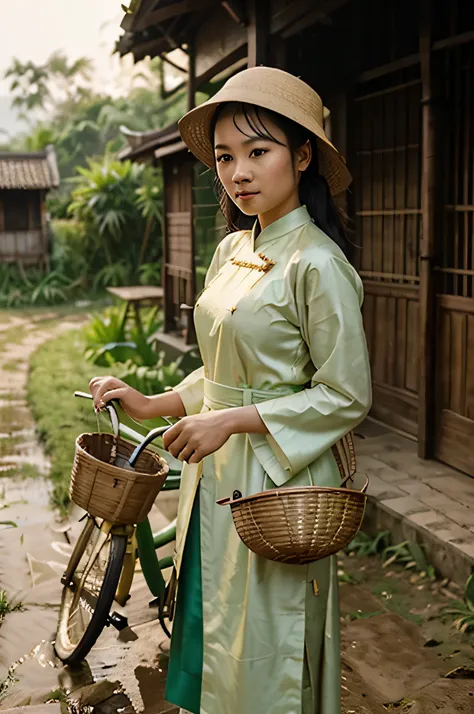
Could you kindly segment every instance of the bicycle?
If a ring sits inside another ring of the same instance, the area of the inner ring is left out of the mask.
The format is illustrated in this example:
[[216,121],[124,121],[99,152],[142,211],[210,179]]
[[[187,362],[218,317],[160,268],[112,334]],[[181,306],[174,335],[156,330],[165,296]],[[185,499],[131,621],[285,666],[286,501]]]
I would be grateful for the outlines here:
[[[171,594],[174,584],[173,575],[167,585],[161,571],[172,566],[172,557],[167,557],[159,561],[156,553],[157,549],[175,540],[176,534],[176,520],[154,535],[148,518],[136,525],[119,525],[98,519],[86,513],[84,527],[78,539],[61,580],[63,587],[55,645],[56,654],[66,664],[73,665],[85,659],[105,627],[111,625],[120,631],[129,625],[125,616],[112,610],[114,601],[123,607],[129,599],[137,559],[139,559],[146,583],[154,598],[149,606],[158,606],[158,618],[167,636],[171,636],[164,619],[172,620],[172,599]],[[117,407],[109,401],[104,408],[108,413],[116,438],[119,434],[139,443],[129,460],[132,467],[142,451],[169,428],[172,423],[165,419],[166,425],[151,430],[145,437],[130,427],[120,422]],[[162,449],[154,447],[171,465],[162,490],[176,490],[180,485],[181,464]],[[76,392],[74,396],[93,400],[92,396],[84,392]]]

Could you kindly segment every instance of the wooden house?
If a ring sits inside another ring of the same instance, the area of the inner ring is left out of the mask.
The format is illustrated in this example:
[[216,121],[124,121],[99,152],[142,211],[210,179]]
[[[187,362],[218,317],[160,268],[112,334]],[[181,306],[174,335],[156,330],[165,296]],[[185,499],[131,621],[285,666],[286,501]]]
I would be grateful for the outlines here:
[[[132,52],[137,61],[148,55],[165,58],[177,47],[188,52],[188,105],[192,108],[197,88],[222,73],[229,75],[244,66],[263,64],[281,67],[303,78],[319,92],[330,111],[332,140],[345,156],[355,179],[346,204],[354,223],[355,261],[365,285],[364,317],[372,364],[374,392],[373,418],[417,441],[420,457],[435,457],[474,477],[474,302],[474,4],[463,0],[256,0],[219,2],[211,0],[142,0],[124,18],[118,48],[122,54]],[[184,151],[176,137],[176,153],[168,146],[165,163],[166,256],[165,284],[168,315],[177,314],[179,291],[173,281],[184,280],[187,303],[191,304],[194,291],[193,159]],[[180,255],[189,257],[187,265],[174,265]]]
[[59,186],[59,177],[54,148],[49,145],[44,152],[32,153],[0,153],[0,263],[18,262],[25,266],[38,266],[46,270],[49,264],[49,252],[47,222],[45,199],[48,190]]

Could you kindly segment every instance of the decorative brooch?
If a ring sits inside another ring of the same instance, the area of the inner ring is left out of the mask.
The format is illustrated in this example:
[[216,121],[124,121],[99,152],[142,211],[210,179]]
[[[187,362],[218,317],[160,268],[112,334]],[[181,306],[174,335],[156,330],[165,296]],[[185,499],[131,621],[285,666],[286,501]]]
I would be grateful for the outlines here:
[[272,269],[276,263],[262,253],[258,253],[258,257],[263,261],[263,265],[254,263],[250,261],[245,261],[239,260],[234,257],[231,259],[231,263],[236,266],[258,271],[265,273]]

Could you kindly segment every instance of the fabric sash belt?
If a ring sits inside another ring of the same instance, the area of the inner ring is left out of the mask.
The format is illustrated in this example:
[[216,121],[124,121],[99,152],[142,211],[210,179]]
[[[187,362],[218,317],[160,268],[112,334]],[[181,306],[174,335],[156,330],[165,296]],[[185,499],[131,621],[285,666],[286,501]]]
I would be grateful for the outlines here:
[[261,390],[249,388],[244,388],[232,387],[215,382],[205,378],[204,381],[204,405],[213,410],[234,407],[247,406],[269,400],[295,393],[295,391],[301,391],[303,387],[299,389],[278,390]]

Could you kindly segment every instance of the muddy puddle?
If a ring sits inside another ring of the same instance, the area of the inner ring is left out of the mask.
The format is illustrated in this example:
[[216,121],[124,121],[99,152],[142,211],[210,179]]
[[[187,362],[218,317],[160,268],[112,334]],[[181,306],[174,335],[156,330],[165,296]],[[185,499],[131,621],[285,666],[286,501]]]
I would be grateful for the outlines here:
[[138,569],[132,589],[132,597],[127,606],[119,610],[128,616],[129,626],[120,632],[111,627],[105,629],[86,661],[74,668],[63,666],[56,656],[53,645],[61,593],[60,577],[73,546],[66,541],[73,531],[78,532],[77,524],[72,530],[64,530],[64,525],[49,526],[40,533],[34,525],[0,532],[0,589],[7,588],[14,602],[21,603],[21,608],[8,614],[0,627],[0,709],[25,704],[39,704],[49,701],[53,693],[59,690],[72,702],[78,701],[98,712],[144,712],[148,714],[161,714],[165,712],[177,712],[176,708],[164,701],[164,691],[169,653],[169,643],[157,620],[156,609],[149,606],[152,597]]

